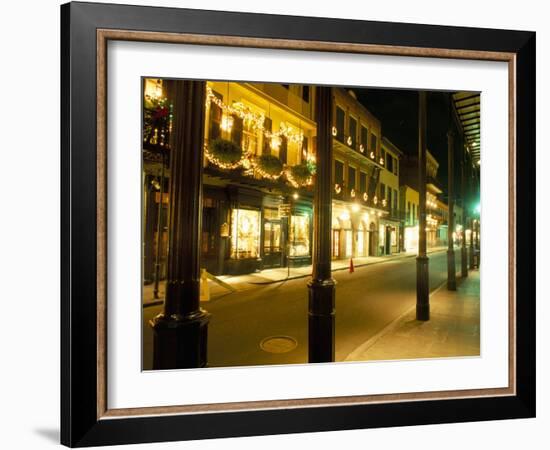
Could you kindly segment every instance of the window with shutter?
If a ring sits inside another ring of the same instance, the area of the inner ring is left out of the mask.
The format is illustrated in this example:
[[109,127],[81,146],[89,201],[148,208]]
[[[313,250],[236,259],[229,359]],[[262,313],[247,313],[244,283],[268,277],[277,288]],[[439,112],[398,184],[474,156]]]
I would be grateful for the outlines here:
[[352,167],[348,167],[348,186],[349,190],[354,189],[355,191],[356,183],[356,169]]
[[243,129],[243,119],[235,115],[233,115],[234,123],[233,121],[233,126],[231,130],[231,140],[240,147],[242,147]]
[[[210,103],[209,118],[209,124],[208,137],[209,141],[213,141],[221,136],[221,131],[220,126],[222,118],[222,108],[212,102]],[[222,95],[214,91],[213,90],[213,94],[220,99],[223,99]]]
[[349,135],[351,138],[351,144],[350,146],[355,149],[356,148],[357,140],[357,122],[355,118],[350,117],[349,122]]
[[308,138],[304,136],[303,139],[302,143],[301,160],[302,162],[307,160],[308,150]]
[[[271,153],[271,140],[264,135],[266,134],[263,135],[263,139],[262,154],[265,155],[270,155]],[[271,132],[272,132],[272,122],[271,118],[266,117],[264,120],[264,127],[266,131]]]
[[344,137],[345,117],[345,113],[340,107],[336,107],[336,125],[337,132],[336,137],[340,142],[344,142]]
[[341,186],[343,185],[344,179],[344,165],[341,161],[335,160],[335,176],[334,174],[335,183],[339,184]]
[[366,173],[362,172],[360,172],[360,190],[361,194],[365,193],[367,189],[367,177]]
[[288,140],[286,136],[281,136],[281,141],[279,153],[279,158],[283,164],[287,164],[288,154]]

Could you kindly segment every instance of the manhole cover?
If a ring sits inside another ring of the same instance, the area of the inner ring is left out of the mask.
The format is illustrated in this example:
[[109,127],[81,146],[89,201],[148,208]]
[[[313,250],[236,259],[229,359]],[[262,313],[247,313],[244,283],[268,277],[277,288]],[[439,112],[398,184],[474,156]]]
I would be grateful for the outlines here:
[[289,352],[296,348],[298,344],[294,338],[287,336],[272,336],[266,338],[261,341],[260,346],[264,351],[271,353],[284,353]]

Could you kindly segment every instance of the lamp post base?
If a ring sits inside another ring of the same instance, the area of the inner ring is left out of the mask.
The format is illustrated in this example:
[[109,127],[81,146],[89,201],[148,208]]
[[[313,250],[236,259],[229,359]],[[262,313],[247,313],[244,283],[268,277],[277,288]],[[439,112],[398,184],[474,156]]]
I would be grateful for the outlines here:
[[447,264],[448,270],[447,289],[451,291],[456,291],[456,269],[455,254],[454,249],[449,249],[447,252]]
[[416,315],[416,319],[422,321],[428,321],[430,318],[429,291],[429,258],[426,256],[419,256],[416,258],[417,266],[417,294]]
[[467,256],[467,251],[466,247],[462,247],[461,250],[461,276],[464,278],[468,277],[468,273]]
[[149,322],[154,333],[153,369],[158,370],[205,367],[207,363],[207,331],[210,314],[202,309],[187,316],[166,316],[161,313]]
[[313,280],[308,284],[309,296],[308,331],[309,363],[334,362],[335,358],[335,288],[336,282],[332,279],[326,280]]

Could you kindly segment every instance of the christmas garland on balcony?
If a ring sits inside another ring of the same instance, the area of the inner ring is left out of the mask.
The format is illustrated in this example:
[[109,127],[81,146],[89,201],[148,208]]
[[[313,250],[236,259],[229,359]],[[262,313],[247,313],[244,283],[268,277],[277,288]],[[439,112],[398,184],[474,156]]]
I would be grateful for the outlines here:
[[261,113],[257,113],[247,106],[240,102],[236,102],[231,105],[225,104],[221,99],[216,96],[211,88],[207,86],[206,97],[206,108],[209,108],[211,103],[215,104],[220,108],[226,116],[234,115],[242,119],[244,123],[261,132],[267,140],[286,138],[290,142],[302,144],[304,137],[302,131],[296,132],[294,128],[281,121],[278,132],[272,132],[264,128],[265,120],[265,115]]
[[156,145],[157,144],[164,145],[168,143],[169,133],[172,127],[173,113],[173,105],[168,102],[167,98],[163,97],[153,97],[146,95],[144,99],[143,134],[143,139],[145,143]]

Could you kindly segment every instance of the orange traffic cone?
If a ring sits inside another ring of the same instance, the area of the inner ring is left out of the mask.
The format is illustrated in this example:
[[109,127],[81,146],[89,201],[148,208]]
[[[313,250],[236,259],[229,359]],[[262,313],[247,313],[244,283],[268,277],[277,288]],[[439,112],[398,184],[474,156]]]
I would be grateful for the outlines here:
[[354,267],[353,260],[351,257],[350,260],[349,273],[353,273],[354,271]]

